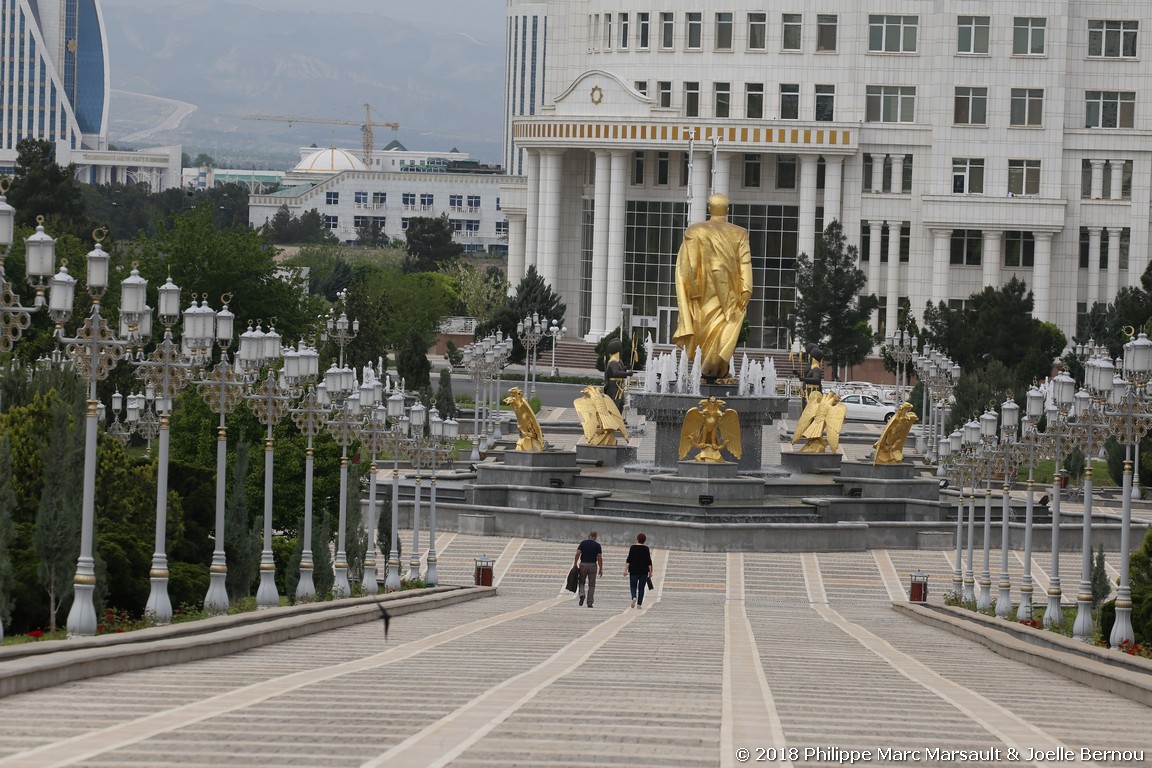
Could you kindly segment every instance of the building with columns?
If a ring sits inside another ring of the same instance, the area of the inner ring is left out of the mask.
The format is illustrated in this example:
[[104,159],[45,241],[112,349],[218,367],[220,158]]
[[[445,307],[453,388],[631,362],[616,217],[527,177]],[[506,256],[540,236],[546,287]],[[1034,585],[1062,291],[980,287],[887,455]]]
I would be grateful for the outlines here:
[[146,183],[155,191],[181,185],[181,146],[154,147],[138,152],[108,149],[108,129],[110,89],[108,49],[104,17],[99,0],[0,0],[0,129],[0,174],[13,174],[20,140],[31,138],[49,141],[55,146],[56,162],[64,167],[75,162],[79,180],[86,183]]
[[709,191],[725,192],[732,201],[730,219],[750,230],[756,289],[748,311],[750,347],[782,348],[795,300],[794,261],[798,252],[812,254],[820,231],[839,219],[880,304],[872,325],[879,334],[895,328],[907,311],[921,319],[927,301],[961,305],[971,294],[1019,276],[1033,293],[1035,317],[1055,323],[1069,336],[1093,302],[1110,302],[1121,287],[1138,284],[1149,257],[1152,121],[1152,40],[1152,6],[1145,2],[1037,0],[1011,4],[974,0],[952,3],[895,0],[873,7],[817,0],[787,10],[739,0],[725,6],[661,0],[643,6],[614,0],[508,0],[505,165],[513,175],[501,196],[508,221],[509,275],[513,285],[531,264],[565,298],[569,309],[568,326],[593,341],[625,322],[668,342],[676,324],[674,261],[686,225],[704,218]]

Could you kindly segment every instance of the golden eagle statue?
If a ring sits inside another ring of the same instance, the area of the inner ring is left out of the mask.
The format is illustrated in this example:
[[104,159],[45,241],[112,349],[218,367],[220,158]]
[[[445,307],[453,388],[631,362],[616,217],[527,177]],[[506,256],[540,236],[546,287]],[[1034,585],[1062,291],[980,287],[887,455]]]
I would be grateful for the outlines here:
[[912,404],[908,402],[903,402],[885,427],[878,441],[874,444],[875,452],[873,461],[874,465],[903,463],[903,453],[905,442],[912,426],[918,422],[918,418],[912,411]]
[[700,449],[695,461],[716,463],[725,462],[720,450],[725,450],[738,459],[742,456],[741,434],[738,413],[732,409],[722,410],[726,402],[715,397],[711,397],[706,400],[701,400],[698,407],[690,409],[686,412],[682,429],[679,447],[679,458],[684,459],[693,447]]
[[579,416],[586,440],[590,445],[601,446],[617,446],[616,432],[620,432],[624,439],[628,439],[625,423],[614,401],[599,386],[588,386],[581,390],[582,396],[572,402]]
[[511,406],[516,417],[520,438],[516,443],[515,450],[526,452],[544,452],[544,446],[541,429],[535,414],[529,402],[525,399],[519,387],[513,387],[508,391],[508,395],[503,402]]
[[792,441],[795,445],[803,437],[807,440],[799,452],[812,453],[824,453],[830,448],[832,452],[837,452],[839,445],[840,433],[846,418],[847,406],[841,402],[838,393],[813,390],[807,395],[807,404],[799,419]]

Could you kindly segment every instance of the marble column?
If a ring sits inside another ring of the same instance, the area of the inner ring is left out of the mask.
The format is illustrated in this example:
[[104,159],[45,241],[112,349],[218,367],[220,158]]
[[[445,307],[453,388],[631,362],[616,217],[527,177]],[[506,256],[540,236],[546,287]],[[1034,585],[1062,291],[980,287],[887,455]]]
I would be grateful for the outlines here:
[[1110,303],[1115,301],[1120,285],[1120,241],[1122,230],[1118,228],[1107,228],[1108,244],[1107,291],[1103,300]]
[[1034,300],[1034,315],[1039,321],[1049,322],[1053,320],[1050,305],[1051,290],[1052,252],[1052,243],[1054,232],[1038,232],[1034,231],[1035,247],[1035,253],[1033,274],[1034,278],[1033,294]]
[[[526,211],[524,273],[531,266],[537,265],[538,236],[540,211],[539,206],[540,159],[539,150],[527,149],[525,153],[525,170],[527,182],[527,194]],[[510,274],[509,279],[513,280]]]
[[562,150],[541,150],[540,157],[539,221],[536,266],[545,283],[558,293],[561,293],[559,283],[560,205],[562,176],[561,171],[563,155]]
[[731,156],[722,149],[716,153],[716,165],[714,177],[714,190],[719,193],[723,193],[731,198]]
[[824,156],[825,166],[824,210],[823,225],[825,229],[833,220],[840,221],[842,196],[842,180],[843,158],[835,155],[829,156]]
[[609,332],[621,324],[621,312],[624,290],[624,249],[625,241],[627,164],[629,155],[628,151],[612,151],[610,166],[608,230],[607,249],[607,282],[604,327]]
[[692,153],[692,172],[690,181],[692,192],[691,206],[688,213],[688,222],[693,223],[706,220],[707,214],[707,199],[710,193],[711,185],[711,152],[697,149]]
[[892,169],[890,193],[895,194],[903,194],[903,174],[904,154],[892,154],[891,159]]
[[983,233],[982,252],[982,274],[983,286],[999,287],[1002,279],[1001,262],[1002,231],[985,229]]
[[1100,273],[1101,251],[1102,227],[1089,227],[1089,243],[1087,289],[1087,307],[1090,311],[1093,304],[1100,301]]
[[874,193],[879,193],[883,191],[883,169],[885,156],[882,154],[871,154],[872,169],[871,190]]
[[894,334],[897,328],[898,318],[900,287],[900,244],[902,229],[902,223],[898,221],[888,221],[889,233],[886,294],[885,327],[885,334]]
[[815,257],[816,176],[817,172],[818,156],[809,154],[799,155],[799,185],[800,195],[798,217],[798,252],[807,254],[811,257]]
[[[880,287],[881,255],[883,221],[878,219],[868,220],[869,232],[869,258],[867,274],[868,281],[867,286],[868,291],[879,296],[881,291]],[[879,328],[879,309],[872,311],[871,324],[874,330]]]
[[1125,164],[1124,160],[1112,160],[1110,163],[1111,174],[1110,183],[1110,199],[1115,200],[1122,200],[1123,173]]
[[595,156],[593,231],[590,324],[590,330],[584,340],[594,343],[600,340],[610,329],[605,327],[608,283],[608,219],[610,208],[610,184],[611,154],[606,151],[596,151]]
[[516,287],[526,270],[525,262],[526,230],[526,215],[519,213],[506,213],[508,225],[508,266],[509,296],[514,293]]
[[1106,160],[1090,159],[1091,173],[1091,182],[1090,195],[1091,199],[1102,199],[1103,195],[1103,171]]
[[935,304],[941,301],[947,302],[949,298],[948,281],[950,274],[950,245],[952,229],[933,229],[933,272],[931,302]]

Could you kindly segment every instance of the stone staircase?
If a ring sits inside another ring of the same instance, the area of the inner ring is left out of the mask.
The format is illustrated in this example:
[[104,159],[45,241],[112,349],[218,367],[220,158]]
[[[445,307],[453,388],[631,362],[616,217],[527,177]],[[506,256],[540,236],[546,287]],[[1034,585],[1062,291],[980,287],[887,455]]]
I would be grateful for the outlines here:
[[[563,369],[584,369],[590,371],[596,371],[596,345],[577,338],[562,338],[556,346],[556,367]],[[547,370],[551,367],[552,355],[551,350],[539,352],[538,361],[542,372]]]

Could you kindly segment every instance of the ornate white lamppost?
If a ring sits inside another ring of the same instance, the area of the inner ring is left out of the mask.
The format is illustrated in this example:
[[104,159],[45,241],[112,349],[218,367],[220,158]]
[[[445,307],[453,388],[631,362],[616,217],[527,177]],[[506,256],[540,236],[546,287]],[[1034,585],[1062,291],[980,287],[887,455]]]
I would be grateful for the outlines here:
[[[420,549],[419,544],[420,534],[421,480],[418,466],[415,466],[414,485],[414,498],[412,518],[412,545],[409,557],[409,579],[418,579],[420,575]],[[416,462],[424,437],[423,433],[427,414],[427,410],[418,399],[408,411],[410,430],[409,454]]]
[[[374,407],[366,413],[359,435],[362,450],[371,456],[369,487],[368,527],[369,533],[368,552],[365,559],[365,571],[363,587],[366,594],[375,594],[379,589],[376,569],[376,538],[374,531],[378,519],[377,512],[377,488],[378,458],[389,448],[391,433],[388,421],[388,407],[378,398]],[[373,562],[369,571],[369,558]]]
[[508,362],[513,346],[513,339],[504,337],[502,332],[497,332],[495,336],[489,336],[484,341],[485,345],[492,350],[492,358],[490,362],[486,359],[486,395],[484,412],[485,418],[485,444],[488,449],[492,448],[502,436],[501,431],[501,411],[500,382],[501,372]]
[[1012,480],[1019,465],[1020,451],[1015,438],[1020,425],[1019,406],[1010,398],[1002,404],[1000,421],[1001,429],[999,452],[1003,470],[1003,483],[1001,503],[1001,558],[996,607],[996,615],[1001,618],[1007,618],[1011,611],[1011,584],[1008,566],[1008,556],[1010,532],[1010,495]]
[[[361,586],[365,594],[376,594],[378,590],[377,571],[377,553],[375,541],[375,528],[376,524],[374,500],[370,500],[370,510],[366,520],[362,519],[367,535],[367,545],[363,562]],[[357,439],[363,441],[365,422],[370,421],[383,393],[383,384],[376,376],[372,368],[366,367],[363,371],[364,381],[360,388],[360,406],[363,420],[358,425]],[[371,482],[375,484],[374,461],[370,467],[373,474]]]
[[[52,276],[55,266],[54,240],[49,248],[40,248],[29,251],[26,258],[26,271],[28,283],[36,290],[32,307],[24,307],[5,274],[4,263],[10,253],[13,242],[15,209],[6,202],[5,196],[10,186],[9,178],[0,178],[0,269],[0,351],[8,352],[30,324],[32,315],[45,307],[45,281]],[[43,229],[39,226],[37,234],[43,234]]]
[[[305,465],[304,524],[300,572],[296,590],[296,602],[306,602],[315,597],[313,550],[312,552],[314,456],[313,439],[324,427],[328,413],[325,401],[324,384],[307,386],[299,402],[289,410],[294,423],[307,439]],[[301,344],[293,356],[285,354],[285,369],[294,368],[294,374],[287,376],[290,380],[294,378],[299,381],[314,381],[318,374],[319,356],[316,350]]]
[[164,327],[164,335],[151,354],[144,358],[130,361],[138,367],[137,374],[154,393],[154,405],[159,417],[159,444],[155,536],[155,546],[150,573],[150,593],[145,611],[159,624],[168,624],[172,617],[172,608],[167,589],[168,577],[166,550],[166,528],[170,434],[170,419],[176,395],[192,380],[198,367],[210,352],[215,332],[215,313],[204,303],[203,307],[193,299],[191,307],[185,311],[182,345],[176,345],[171,330],[180,318],[180,290],[169,277],[158,291],[158,316]]
[[903,403],[905,396],[907,381],[907,366],[917,353],[918,347],[918,338],[913,335],[906,333],[905,329],[901,328],[894,334],[887,334],[882,350],[892,359],[896,366],[897,400]]
[[1044,616],[1044,625],[1049,628],[1058,627],[1062,624],[1062,592],[1059,567],[1060,551],[1060,500],[1062,491],[1060,477],[1067,435],[1067,420],[1074,401],[1075,391],[1075,381],[1064,370],[1052,380],[1054,407],[1047,409],[1046,416],[1048,424],[1047,430],[1051,435],[1050,442],[1054,459],[1054,470],[1051,497],[1052,522],[1051,543],[1052,574],[1049,582],[1047,607]]
[[[438,463],[442,460],[451,461],[455,454],[455,442],[458,435],[458,424],[454,419],[442,420],[435,406],[425,413],[421,405],[417,403],[409,410],[412,430],[413,466],[416,471],[416,488],[414,512],[414,556],[410,565],[414,563],[418,574],[419,564],[417,527],[418,523],[420,499],[420,469],[430,467],[429,494],[429,545],[425,578],[426,585],[435,586],[438,582],[436,542],[436,474]],[[426,415],[428,420],[429,434],[425,436],[423,432],[423,421]]]
[[[349,320],[344,310],[337,316],[332,312],[327,319],[325,333],[321,336],[322,341],[332,340],[339,348],[337,364],[333,364],[325,374],[325,392],[333,407],[331,416],[326,426],[342,449],[340,471],[340,489],[337,548],[334,565],[334,594],[339,597],[346,597],[351,595],[345,546],[347,517],[348,447],[356,441],[361,402],[354,371],[345,365],[344,354],[346,347],[358,334],[359,320]],[[337,297],[342,306],[346,306],[348,296],[347,291],[341,291]]]
[[1132,600],[1129,578],[1130,562],[1131,504],[1133,497],[1133,454],[1138,456],[1140,440],[1152,426],[1152,408],[1147,396],[1147,386],[1152,374],[1152,343],[1143,331],[1136,338],[1125,344],[1120,378],[1115,382],[1111,421],[1125,446],[1126,455],[1123,468],[1122,491],[1122,521],[1120,551],[1120,575],[1116,600],[1116,617],[1108,640],[1113,649],[1134,641],[1134,633],[1131,620]]
[[393,463],[391,501],[391,517],[390,548],[387,565],[387,573],[385,581],[385,591],[394,591],[400,589],[401,583],[399,572],[399,553],[398,549],[399,535],[398,521],[399,473],[399,459],[402,448],[407,444],[410,422],[409,418],[404,412],[405,399],[403,392],[397,389],[386,400],[387,417],[390,427],[387,433],[387,448],[392,453]]
[[964,601],[975,601],[974,541],[975,525],[975,502],[978,478],[981,477],[980,468],[983,458],[981,454],[980,427],[976,421],[968,421],[962,429],[962,446],[970,471],[969,477],[971,492],[968,503],[967,550],[967,562],[962,595]]
[[[963,584],[962,550],[963,542],[964,500],[963,492],[965,467],[961,450],[961,433],[957,430],[949,437],[939,439],[938,454],[941,469],[958,484],[958,493],[955,540],[955,557],[952,582],[952,592],[960,596]],[[955,442],[955,450],[952,449]]]
[[[69,320],[73,312],[76,280],[68,274],[65,264],[50,280],[49,313],[55,324],[55,336],[58,343],[63,344],[76,372],[88,383],[81,519],[81,545],[73,582],[74,597],[67,621],[69,636],[90,636],[95,634],[97,625],[93,597],[96,581],[93,556],[96,453],[98,418],[97,382],[106,378],[111,369],[124,357],[129,346],[139,341],[138,329],[144,317],[147,284],[133,268],[130,278],[122,281],[121,317],[130,330],[129,338],[119,339],[110,324],[101,314],[101,300],[108,284],[108,256],[97,241],[96,247],[87,256],[86,283],[92,302],[92,310],[72,338],[64,336],[63,324]],[[52,264],[55,260],[53,240],[45,234],[42,226],[38,226],[36,234],[26,240],[28,265],[36,264],[36,275],[43,271],[43,264]]]
[[531,316],[527,316],[517,324],[517,335],[525,349],[525,391],[529,392],[529,371],[532,371],[530,397],[536,396],[535,379],[536,364],[535,357],[537,347],[542,339],[548,332],[550,321],[539,317],[538,313],[534,312]]
[[211,411],[218,414],[215,503],[215,540],[210,575],[210,584],[204,600],[204,611],[220,614],[227,611],[229,604],[226,584],[227,568],[225,549],[225,529],[227,437],[226,416],[234,411],[240,400],[247,381],[233,366],[227,353],[232,342],[235,318],[228,306],[232,294],[221,296],[222,308],[216,314],[216,341],[221,350],[220,359],[210,373],[203,372],[197,385],[200,394]]
[[1021,441],[1016,444],[1016,461],[1021,462],[1026,459],[1028,466],[1028,478],[1026,490],[1025,534],[1023,571],[1020,590],[1020,599],[1017,611],[1017,621],[1026,622],[1033,620],[1033,583],[1031,575],[1033,544],[1034,502],[1034,467],[1038,451],[1042,446],[1045,438],[1038,428],[1040,419],[1044,414],[1044,394],[1034,385],[1029,390],[1026,396],[1026,414],[1021,426]]
[[556,378],[559,374],[558,369],[556,366],[556,346],[563,338],[567,330],[565,326],[560,326],[556,320],[552,320],[548,329],[548,334],[552,341],[552,357],[551,376]]
[[267,374],[258,386],[244,396],[250,409],[261,424],[266,427],[265,450],[263,544],[260,566],[260,581],[257,593],[257,608],[262,609],[279,606],[279,596],[275,581],[275,563],[272,548],[272,531],[274,455],[275,440],[273,431],[286,412],[293,398],[286,381],[281,381],[274,367],[281,356],[280,337],[271,325],[268,333],[263,333],[258,326],[242,334],[237,359],[245,370],[257,372],[264,366],[268,367]]
[[979,418],[980,442],[980,450],[983,478],[986,484],[984,494],[984,516],[982,546],[983,552],[982,569],[979,580],[979,591],[977,597],[977,610],[987,609],[991,604],[990,546],[991,524],[991,481],[1000,453],[996,443],[997,433],[997,416],[991,411],[987,411]]

